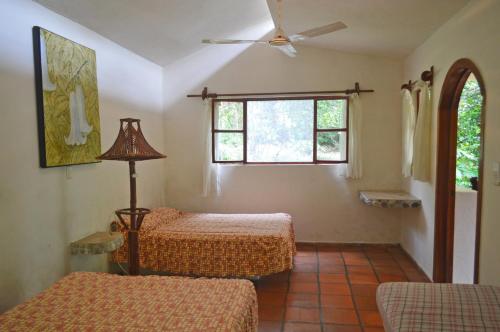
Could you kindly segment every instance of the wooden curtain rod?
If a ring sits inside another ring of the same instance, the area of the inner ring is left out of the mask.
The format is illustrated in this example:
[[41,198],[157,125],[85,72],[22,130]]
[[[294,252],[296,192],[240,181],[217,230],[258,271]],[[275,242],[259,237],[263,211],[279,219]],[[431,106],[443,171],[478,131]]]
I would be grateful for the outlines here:
[[339,90],[325,91],[316,91],[294,92],[275,92],[253,93],[230,93],[226,94],[208,93],[208,88],[204,87],[201,94],[188,94],[187,97],[201,97],[203,100],[207,98],[228,97],[238,97],[251,96],[286,95],[308,95],[329,94],[342,93],[346,94],[357,93],[370,93],[375,91],[372,89],[360,89],[359,83],[356,81],[354,89]]
[[[421,80],[427,82],[429,82],[429,86],[432,86],[433,84],[434,72],[434,66],[432,66],[431,65],[430,70],[426,70],[422,72],[421,76]],[[413,87],[416,83],[416,81],[409,80],[409,82],[401,86],[401,89],[406,89],[410,91],[412,91]]]

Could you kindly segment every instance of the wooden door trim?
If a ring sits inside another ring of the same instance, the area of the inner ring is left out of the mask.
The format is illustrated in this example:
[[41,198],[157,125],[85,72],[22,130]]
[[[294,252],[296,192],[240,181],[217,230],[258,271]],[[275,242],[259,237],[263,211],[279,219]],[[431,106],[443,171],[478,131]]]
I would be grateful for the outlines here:
[[483,100],[481,115],[481,140],[477,202],[476,231],[474,262],[474,283],[478,283],[479,277],[479,260],[483,175],[484,139],[484,128],[486,97],[483,80],[479,70],[470,59],[460,59],[453,64],[446,75],[441,92],[438,110],[438,126],[437,149],[436,178],[435,223],[434,254],[434,265],[433,278],[434,282],[452,282],[453,268],[454,222],[455,194],[456,145],[458,106],[462,90],[468,77],[472,73],[476,78],[480,87]]

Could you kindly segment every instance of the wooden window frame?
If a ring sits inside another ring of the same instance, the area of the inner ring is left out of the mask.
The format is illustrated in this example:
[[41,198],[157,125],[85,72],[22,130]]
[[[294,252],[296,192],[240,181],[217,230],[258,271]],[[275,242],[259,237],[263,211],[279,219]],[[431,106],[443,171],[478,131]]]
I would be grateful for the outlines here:
[[[212,163],[230,164],[239,163],[246,163],[246,136],[247,131],[246,124],[246,102],[241,99],[212,99],[211,121],[212,135]],[[243,105],[243,126],[242,130],[238,130],[216,129],[215,126],[215,102],[241,102]],[[215,142],[215,137],[217,133],[243,133],[243,160],[227,161],[217,161],[215,157],[215,149],[216,151]]]
[[[349,96],[302,96],[300,97],[284,97],[262,98],[240,98],[236,99],[228,98],[216,98],[212,99],[211,121],[212,135],[212,163],[223,164],[238,164],[261,165],[283,164],[298,165],[304,164],[308,165],[321,164],[346,164],[349,160],[349,155],[348,151],[349,147]],[[313,160],[310,162],[250,162],[247,159],[247,101],[277,101],[279,100],[312,100],[313,102]],[[330,128],[328,129],[318,128],[317,117],[317,103],[322,100],[345,100],[346,104],[346,126],[343,128]],[[346,140],[346,156],[345,160],[321,160],[317,159],[317,141],[318,133],[325,132],[345,132]],[[243,128],[239,130],[215,129],[215,104],[218,102],[238,102],[243,104]],[[215,155],[216,148],[215,141],[215,137],[217,133],[243,133],[243,160],[226,161],[220,160],[216,160]]]

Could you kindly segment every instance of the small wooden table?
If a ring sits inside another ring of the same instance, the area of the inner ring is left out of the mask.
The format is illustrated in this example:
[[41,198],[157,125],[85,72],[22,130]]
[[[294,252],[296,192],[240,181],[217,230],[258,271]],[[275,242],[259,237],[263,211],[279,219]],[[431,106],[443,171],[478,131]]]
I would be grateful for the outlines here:
[[389,208],[419,208],[422,204],[421,200],[407,193],[403,192],[367,191],[360,191],[360,200],[364,203],[371,206]]
[[93,255],[107,253],[114,251],[121,247],[124,243],[124,239],[123,235],[119,232],[97,232],[77,241],[71,243],[70,246],[71,250],[71,254],[75,255],[79,254],[86,255]]

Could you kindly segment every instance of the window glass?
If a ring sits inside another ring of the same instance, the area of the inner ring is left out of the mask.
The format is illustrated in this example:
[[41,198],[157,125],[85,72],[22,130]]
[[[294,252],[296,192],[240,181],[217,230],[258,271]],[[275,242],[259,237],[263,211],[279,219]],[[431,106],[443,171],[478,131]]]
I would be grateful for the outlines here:
[[347,162],[348,112],[348,103],[347,98],[332,97],[308,97],[303,99],[299,98],[218,100],[214,102],[213,116],[214,120],[213,136],[214,162],[270,163],[343,163]]
[[345,128],[347,123],[346,114],[347,116],[346,105],[347,103],[345,99],[338,99],[334,100],[317,100],[317,125],[318,129],[334,129]]
[[313,132],[314,102],[311,98],[307,100],[281,100],[247,101],[247,162],[313,162]]
[[215,161],[243,161],[243,133],[226,133],[222,132],[220,133],[215,133]]
[[243,102],[230,102],[222,101],[215,103],[215,110],[214,114],[215,118],[215,129],[224,130],[243,130]]
[[346,132],[335,131],[331,132],[317,132],[317,160],[322,161],[346,161],[346,150],[347,146],[346,141]]

